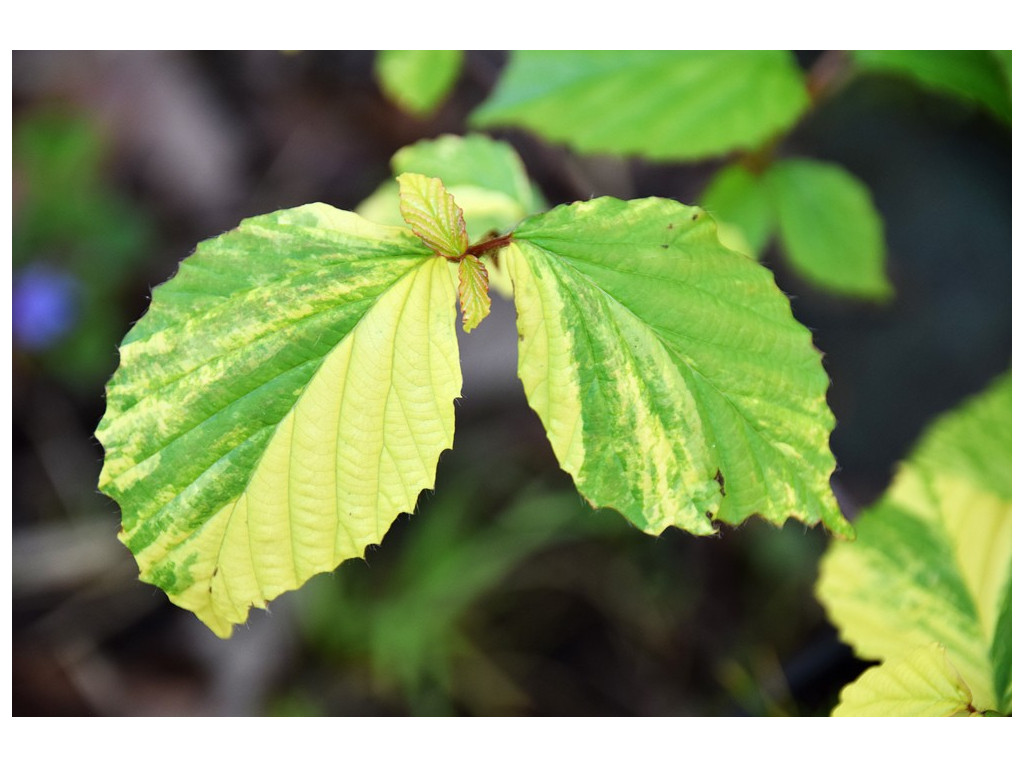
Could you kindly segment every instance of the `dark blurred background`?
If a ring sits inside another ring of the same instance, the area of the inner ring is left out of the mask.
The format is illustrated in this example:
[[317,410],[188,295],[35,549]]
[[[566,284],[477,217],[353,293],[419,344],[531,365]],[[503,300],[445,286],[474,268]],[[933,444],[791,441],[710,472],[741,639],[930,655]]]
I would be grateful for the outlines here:
[[[391,153],[419,139],[468,131],[466,117],[493,87],[508,56],[499,52],[468,52],[457,88],[432,119],[411,118],[386,100],[374,79],[372,52],[13,52],[13,712],[17,715],[252,715],[256,714],[825,715],[862,667],[838,641],[811,592],[826,534],[790,523],[780,530],[756,520],[704,540],[672,529],[656,539],[634,530],[617,513],[587,507],[557,464],[515,375],[514,310],[504,301],[472,336],[460,335],[466,384],[457,412],[455,447],[441,457],[436,492],[423,494],[416,516],[402,516],[379,547],[258,612],[227,642],[138,579],[134,560],[116,539],[117,506],[95,490],[103,452],[92,434],[104,411],[103,387],[116,366],[118,341],[146,308],[151,287],[167,279],[198,242],[233,227],[242,218],[316,200],[351,210],[388,178]],[[833,481],[849,517],[876,498],[926,422],[1010,367],[1011,130],[978,110],[890,77],[860,76],[819,105],[782,144],[781,152],[840,162],[868,184],[885,222],[895,300],[884,307],[835,298],[800,282],[772,250],[765,259],[824,354],[838,426],[831,440],[840,468]],[[608,194],[626,198],[659,195],[694,203],[720,162],[680,165],[607,157],[582,157],[516,130],[492,133],[512,143],[552,204]],[[801,52],[801,65],[811,66],[819,54]]]

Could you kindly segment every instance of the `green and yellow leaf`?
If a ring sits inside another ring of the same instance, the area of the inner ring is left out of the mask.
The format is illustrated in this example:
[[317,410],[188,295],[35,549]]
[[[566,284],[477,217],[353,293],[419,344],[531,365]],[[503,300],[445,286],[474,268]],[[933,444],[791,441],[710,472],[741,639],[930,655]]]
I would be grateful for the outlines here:
[[862,658],[884,660],[899,658],[935,641],[942,644],[953,666],[972,692],[975,709],[1008,713],[1011,707],[1010,640],[1011,515],[1010,461],[1011,455],[1011,381],[1009,373],[995,382],[987,391],[936,422],[903,465],[883,499],[856,520],[857,542],[834,543],[824,558],[816,592],[843,639]]
[[719,244],[713,220],[700,209],[658,198],[630,201],[601,198],[558,208],[524,221],[502,256],[514,282],[519,331],[519,372],[531,407],[540,415],[558,460],[593,505],[614,507],[640,528],[655,535],[671,525],[702,535],[714,532],[713,520],[736,524],[756,513],[780,526],[790,516],[809,524],[820,521],[841,535],[850,531],[829,488],[835,463],[827,444],[834,420],[824,398],[828,381],[807,329],[798,323],[768,270]]
[[397,177],[400,193],[400,209],[402,217],[416,235],[437,254],[449,259],[457,259],[465,252],[469,244],[463,213],[451,194],[445,189],[440,179],[413,173],[404,173]]
[[833,712],[833,716],[856,717],[880,717],[884,716],[907,717],[927,717],[950,716],[971,711],[972,701],[971,692],[949,660],[943,647],[936,642],[910,652],[906,657],[889,660],[864,672],[857,680],[844,688],[840,695],[840,702]]
[[419,491],[433,486],[439,453],[453,444],[455,399],[462,389],[455,329],[454,267],[431,252],[407,230],[371,224],[356,215],[316,204],[248,219],[235,230],[201,244],[173,279],[155,290],[151,308],[123,340],[120,365],[108,387],[106,413],[96,433],[107,452],[99,486],[122,506],[122,540],[135,554],[143,580],[163,588],[173,602],[193,612],[223,638],[256,607],[379,542],[398,513],[414,512]]

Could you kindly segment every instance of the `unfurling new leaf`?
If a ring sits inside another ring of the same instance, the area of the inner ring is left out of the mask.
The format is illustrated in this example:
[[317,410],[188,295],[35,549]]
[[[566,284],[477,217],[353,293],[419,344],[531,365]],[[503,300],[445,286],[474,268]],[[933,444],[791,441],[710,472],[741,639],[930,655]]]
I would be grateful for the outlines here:
[[437,254],[451,260],[457,260],[464,254],[469,244],[463,212],[455,202],[453,197],[444,187],[440,179],[427,177],[417,173],[404,173],[397,178],[400,190],[400,209],[403,218],[416,235]]
[[458,282],[460,305],[463,315],[463,327],[466,332],[473,330],[490,312],[487,269],[475,255],[466,252],[469,246],[466,226],[463,212],[438,178],[431,178],[415,173],[403,173],[398,178],[401,215],[416,235],[437,254],[458,263]]

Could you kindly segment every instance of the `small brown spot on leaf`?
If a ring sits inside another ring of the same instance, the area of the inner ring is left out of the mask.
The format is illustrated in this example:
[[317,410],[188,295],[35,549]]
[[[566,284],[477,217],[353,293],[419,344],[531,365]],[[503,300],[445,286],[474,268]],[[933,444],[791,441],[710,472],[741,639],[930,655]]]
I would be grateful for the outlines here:
[[699,218],[699,213],[695,212],[692,216],[691,218],[694,222],[695,221]]
[[668,224],[667,229],[671,230],[674,228],[674,224],[673,223],[669,223],[671,224]]
[[720,493],[723,497],[726,495],[724,478],[719,467],[716,471],[714,478],[719,485]]

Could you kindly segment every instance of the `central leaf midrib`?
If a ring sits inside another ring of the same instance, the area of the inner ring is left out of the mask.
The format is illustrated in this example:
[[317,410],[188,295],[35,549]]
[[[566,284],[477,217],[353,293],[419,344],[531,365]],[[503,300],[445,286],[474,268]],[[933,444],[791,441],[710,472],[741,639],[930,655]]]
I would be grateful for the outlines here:
[[[394,390],[394,376],[397,347],[396,341],[399,327],[402,319],[408,307],[408,301],[416,281],[414,276],[410,281],[405,297],[401,303],[401,308],[394,322],[392,335],[389,339],[391,349],[388,384],[388,389],[382,414],[382,418],[386,420],[388,407]],[[376,513],[374,516],[375,528],[377,540],[381,540],[379,507],[383,457],[386,450],[397,471],[398,466],[390,452],[386,440],[382,438],[381,443],[381,449],[378,456],[377,469]],[[409,419],[405,416],[404,408],[399,400],[407,426]],[[416,452],[419,453],[419,445]]]
[[[270,378],[259,382],[249,390],[213,411],[200,421],[191,424],[145,456],[134,461],[135,467],[149,460],[247,397],[293,371],[311,363],[316,363],[303,388],[315,377],[324,360],[348,335],[352,334],[382,295],[388,291],[403,278],[423,265],[432,257],[428,257],[408,271],[400,274],[375,296],[361,301],[369,302],[362,315],[345,334],[320,356],[313,355],[286,369],[277,372]],[[279,327],[248,340],[246,344],[224,353],[221,358],[237,353],[255,341],[286,332],[313,319],[321,319],[330,312],[350,309],[335,303],[308,315],[288,325]],[[211,357],[188,371],[161,385],[156,391],[161,391],[216,361],[217,357]],[[120,423],[135,407],[145,403],[146,398],[141,398],[118,415],[118,419],[110,424]],[[192,485],[209,467],[203,468],[175,497]],[[211,465],[228,453],[214,458]],[[290,412],[290,408],[282,417],[281,422]],[[301,396],[301,391],[296,397],[296,402]],[[250,436],[246,435],[239,444]],[[173,498],[167,504],[173,503]]]
[[[567,256],[551,250],[528,237],[518,238],[530,243],[550,254],[564,261],[587,280],[594,282],[592,277],[571,264],[572,261],[579,261],[595,268],[617,273],[629,277],[636,277],[638,273],[599,262],[586,259],[577,255]],[[658,275],[642,274],[641,276],[660,283],[669,283],[681,287],[687,291],[699,294],[718,303],[725,303],[720,295],[696,284],[667,275]],[[730,308],[739,306],[744,312],[755,317],[764,324],[778,327],[783,330],[789,331],[787,320],[765,315],[751,307],[729,303]],[[625,241],[617,243],[606,241],[589,241],[573,236],[572,245],[592,246],[596,249],[606,248],[610,245],[621,245],[627,247],[636,247],[635,241]],[[562,238],[550,237],[541,239],[565,240]],[[600,290],[605,291],[600,285],[594,283]],[[623,305],[628,311],[633,312]]]
[[[349,337],[355,334],[357,330],[378,300],[399,282],[427,264],[434,257],[429,257],[415,267],[400,275],[375,297],[373,302],[360,319],[353,326],[347,334],[340,339],[318,359],[316,369],[312,372],[302,390],[297,395],[290,408],[286,411],[277,424],[269,428],[269,434],[260,453],[260,457],[253,464],[245,475],[245,481],[238,484],[240,491],[234,495],[236,500],[244,495],[265,452],[266,447],[274,437],[281,425],[293,413],[296,406],[311,381],[316,377],[325,359]],[[149,523],[159,518],[177,499],[197,482],[212,466],[235,450],[247,440],[261,430],[257,430],[224,453],[214,458],[210,465],[206,466],[185,485],[176,492],[175,496],[139,523]],[[188,536],[172,544],[165,549],[168,553],[182,546],[200,533],[211,520],[216,517],[215,513],[210,516]],[[273,379],[272,379],[246,394],[247,397]],[[164,447],[165,448],[186,433],[177,436]],[[317,358],[310,358],[299,365],[305,365]],[[221,412],[226,409],[221,409],[216,412]],[[278,378],[282,373],[273,378]],[[217,414],[212,414],[209,419]]]
[[[643,328],[649,329],[667,353],[687,369],[698,375],[706,382],[742,416],[742,411],[734,404],[729,396],[722,392],[692,363],[685,360],[654,326],[648,323],[641,318],[631,309],[620,301],[587,275],[572,265],[569,259],[538,245],[532,241],[525,240],[545,254],[549,261],[560,265],[576,274],[580,280],[586,282],[630,316],[634,318]],[[744,416],[743,421],[748,422]]]
[[[152,389],[147,386],[146,396],[141,398],[118,414],[118,422],[139,407],[146,404],[146,400],[162,393],[170,387],[216,362],[237,354],[256,342],[293,331],[296,327],[313,320],[317,320],[332,312],[348,310],[352,305],[344,307],[334,303],[284,326],[271,328],[260,334],[246,340],[245,344],[209,357],[191,368],[159,383]],[[251,392],[264,386],[284,374],[318,359],[314,354],[288,369],[279,372],[269,379],[259,383],[246,393],[231,402],[235,402]],[[135,462],[139,464],[159,452],[196,426],[194,425],[148,455]],[[213,412],[197,425],[204,423],[230,406],[230,404]],[[377,298],[367,298],[354,303],[370,302],[367,312]],[[320,358],[326,357],[330,350],[326,351]]]

